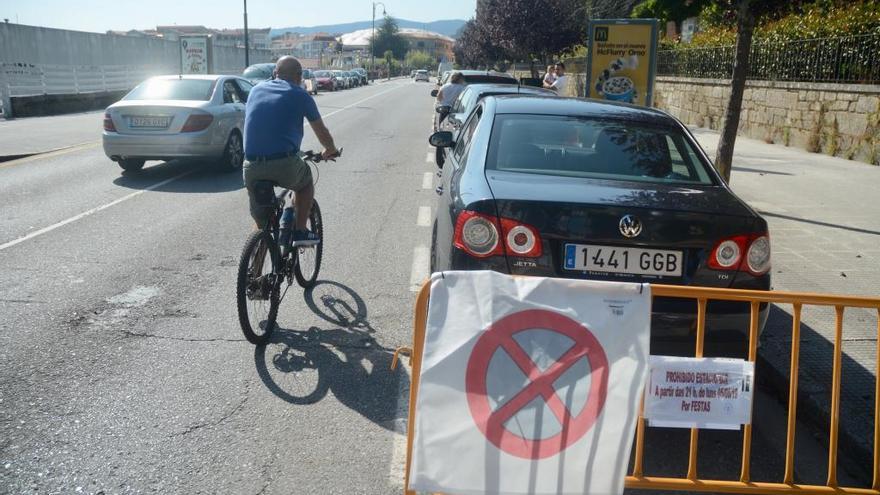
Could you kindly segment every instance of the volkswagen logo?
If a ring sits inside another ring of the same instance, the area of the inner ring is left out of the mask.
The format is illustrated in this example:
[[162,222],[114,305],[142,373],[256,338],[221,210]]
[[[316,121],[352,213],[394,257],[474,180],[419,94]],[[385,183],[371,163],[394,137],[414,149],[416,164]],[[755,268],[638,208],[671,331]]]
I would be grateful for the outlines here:
[[640,220],[633,215],[626,215],[619,221],[619,229],[622,235],[628,238],[633,238],[638,236],[642,231],[642,224]]

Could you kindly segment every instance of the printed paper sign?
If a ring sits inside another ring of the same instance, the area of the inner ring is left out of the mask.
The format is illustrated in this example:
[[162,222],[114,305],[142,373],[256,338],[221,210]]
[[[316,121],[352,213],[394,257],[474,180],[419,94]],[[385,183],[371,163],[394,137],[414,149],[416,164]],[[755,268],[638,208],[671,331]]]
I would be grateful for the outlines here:
[[207,37],[180,37],[181,57],[181,72],[184,74],[208,74],[208,58]]
[[537,278],[513,278],[491,271],[435,273],[433,277],[415,420],[410,489],[417,491],[468,494],[621,494],[623,489],[641,394],[648,368],[650,289],[648,285]]
[[591,20],[588,29],[589,37],[588,48],[586,97],[631,103],[646,106],[652,106],[657,47],[657,21],[653,19],[622,19],[618,20]]
[[715,358],[691,358],[660,356],[650,356],[650,377],[646,391],[645,414],[649,426],[737,430],[745,424],[750,424],[754,389],[754,363],[742,360]]

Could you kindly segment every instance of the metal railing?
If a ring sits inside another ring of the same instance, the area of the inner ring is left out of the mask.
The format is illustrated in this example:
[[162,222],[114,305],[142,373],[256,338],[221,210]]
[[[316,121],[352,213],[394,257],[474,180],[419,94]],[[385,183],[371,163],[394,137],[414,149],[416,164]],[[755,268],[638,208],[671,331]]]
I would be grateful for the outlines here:
[[[749,80],[758,80],[880,84],[880,33],[872,34],[784,41],[758,41],[753,44],[750,55]],[[719,46],[717,47],[683,48],[658,51],[657,74],[682,77],[711,78],[731,78],[735,52],[735,46]]]
[[[632,473],[624,481],[627,489],[670,490],[709,493],[748,493],[821,495],[836,494],[859,495],[880,495],[880,379],[875,378],[874,431],[873,461],[870,471],[873,475],[871,488],[839,487],[837,472],[840,406],[842,371],[843,319],[846,308],[867,308],[877,311],[877,329],[880,337],[880,297],[856,297],[802,293],[725,289],[664,285],[651,285],[652,297],[670,297],[692,299],[697,302],[697,319],[695,357],[703,357],[706,328],[706,309],[709,301],[736,301],[750,303],[748,361],[756,362],[760,304],[767,303],[791,305],[793,309],[790,373],[787,416],[785,467],[782,482],[756,482],[751,480],[751,457],[752,425],[745,425],[742,430],[742,459],[737,480],[699,479],[697,466],[699,429],[691,428],[687,474],[684,478],[659,477],[646,475],[644,468],[646,422],[641,410],[637,424]],[[798,484],[794,479],[795,433],[797,418],[799,352],[802,310],[804,306],[833,307],[836,315],[833,354],[830,425],[828,440],[828,471],[825,485]],[[410,354],[412,369],[408,425],[415,424],[415,410],[427,320],[427,311],[430,294],[430,285],[427,281],[418,293],[414,317],[413,349],[401,348],[394,356],[392,367],[396,366],[399,353]],[[405,470],[405,487],[408,487],[414,436],[411,426],[407,434],[407,456]],[[880,344],[876,351],[877,369],[880,369]],[[416,495],[413,491],[405,490],[406,495]]]

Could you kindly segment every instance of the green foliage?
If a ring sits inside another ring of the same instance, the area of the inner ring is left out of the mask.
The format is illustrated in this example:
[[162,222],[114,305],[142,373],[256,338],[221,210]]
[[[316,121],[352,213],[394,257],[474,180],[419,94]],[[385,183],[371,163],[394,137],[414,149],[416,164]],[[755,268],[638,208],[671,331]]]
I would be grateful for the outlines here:
[[656,18],[660,20],[661,26],[665,26],[666,22],[673,21],[679,25],[685,19],[699,15],[705,6],[710,5],[710,0],[693,0],[689,2],[684,2],[680,0],[644,0],[633,8],[631,18]]
[[404,65],[412,69],[430,69],[434,62],[434,60],[432,56],[426,52],[422,51],[413,50],[408,52],[404,61]]
[[392,17],[386,15],[381,25],[376,31],[376,37],[373,48],[373,55],[377,57],[383,57],[386,51],[391,51],[394,59],[402,60],[405,56],[408,48],[408,42],[400,35],[398,26],[396,20]]

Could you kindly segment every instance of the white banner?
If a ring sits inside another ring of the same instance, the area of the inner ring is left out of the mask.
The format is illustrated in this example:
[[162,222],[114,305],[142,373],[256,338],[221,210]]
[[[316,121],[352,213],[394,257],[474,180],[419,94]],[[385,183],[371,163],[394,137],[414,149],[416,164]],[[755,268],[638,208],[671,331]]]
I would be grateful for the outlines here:
[[641,397],[647,373],[651,295],[648,285],[541,278],[516,278],[489,271],[434,273],[417,403],[410,490],[459,494],[622,494]]
[[651,375],[646,392],[645,416],[651,427],[669,427],[737,430],[743,424],[750,424],[754,389],[754,363],[743,360],[720,358],[692,358],[661,356],[650,356]]
[[208,74],[208,41],[207,37],[199,36],[191,37],[180,37],[181,57],[182,63],[181,70],[183,74]]

